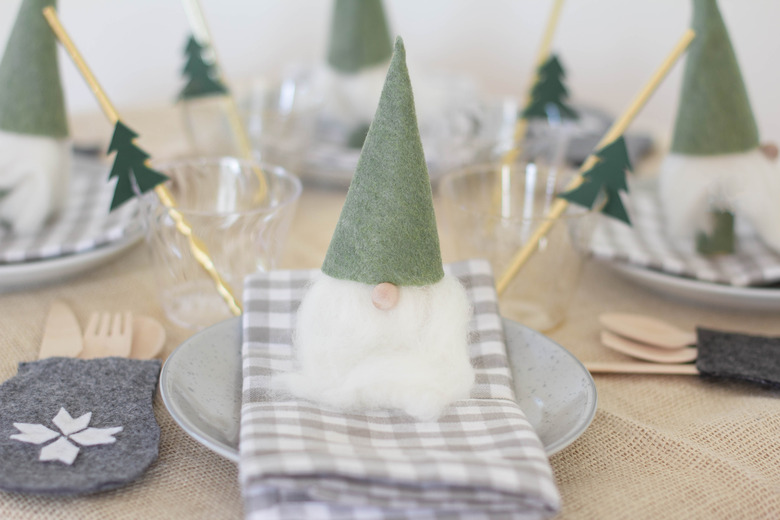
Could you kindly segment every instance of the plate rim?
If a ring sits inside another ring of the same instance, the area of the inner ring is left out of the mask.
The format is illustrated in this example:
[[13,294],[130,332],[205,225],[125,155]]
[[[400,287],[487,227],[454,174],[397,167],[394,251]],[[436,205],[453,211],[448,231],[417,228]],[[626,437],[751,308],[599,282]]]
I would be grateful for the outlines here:
[[780,289],[774,289],[766,287],[734,286],[687,278],[615,260],[607,260],[602,262],[626,277],[656,291],[693,301],[702,302],[705,297],[717,296],[719,300],[706,300],[708,304],[733,307],[738,306],[743,309],[780,310]]
[[0,293],[18,290],[33,286],[41,286],[52,282],[69,278],[112,258],[135,245],[143,239],[144,234],[141,230],[120,239],[85,251],[54,257],[24,262],[6,263],[0,263]]
[[[212,333],[217,329],[232,327],[242,333],[241,316],[236,316],[219,322],[204,329],[189,337],[174,349],[164,362],[158,381],[158,387],[164,405],[174,421],[191,437],[210,450],[234,462],[239,462],[239,455],[238,450],[226,445],[202,432],[197,426],[192,423],[186,415],[180,411],[174,397],[168,393],[166,383],[169,378],[171,366],[175,364],[175,360],[200,337]],[[557,349],[580,369],[586,381],[587,407],[584,407],[580,419],[558,439],[544,447],[546,455],[549,457],[559,452],[570,445],[584,433],[590,425],[595,417],[598,405],[598,394],[594,379],[581,361],[573,354],[564,347],[544,334],[512,320],[502,317],[502,323],[505,328],[507,324],[518,327],[521,331],[529,331],[537,337],[543,338],[549,345]]]

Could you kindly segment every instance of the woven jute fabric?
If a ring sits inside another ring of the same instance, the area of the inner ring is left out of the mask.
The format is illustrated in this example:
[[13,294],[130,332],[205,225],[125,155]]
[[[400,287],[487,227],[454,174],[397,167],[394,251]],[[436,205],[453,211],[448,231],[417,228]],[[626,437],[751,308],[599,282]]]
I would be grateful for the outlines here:
[[[780,518],[780,393],[743,384],[709,381],[693,376],[600,376],[595,377],[599,398],[598,410],[592,424],[574,443],[550,459],[563,504],[561,519],[621,518],[676,519],[707,518]],[[236,466],[191,439],[171,418],[158,397],[154,405],[161,431],[160,457],[141,479],[121,489],[85,498],[63,499],[0,493],[0,518],[103,519],[242,519],[243,514]],[[45,316],[51,302],[59,297],[71,304],[83,325],[92,309],[130,309],[162,319],[145,247],[142,243],[123,258],[60,284],[0,295],[0,377],[3,381],[15,374],[18,361],[35,359]],[[625,359],[598,344],[598,313],[608,311],[644,312],[666,319],[682,327],[701,326],[780,336],[776,313],[736,311],[692,306],[656,295],[620,278],[602,264],[590,262],[562,328],[547,334],[583,360],[617,361]],[[304,195],[304,211],[299,212],[283,264],[291,268],[315,267],[327,248],[327,229],[334,228],[339,208],[339,195],[318,192]],[[164,357],[191,334],[167,324],[168,337]],[[448,235],[442,232],[446,259]]]
[[[578,439],[550,459],[562,500],[560,519],[780,519],[780,393],[742,383],[708,381],[695,376],[597,375],[598,410],[592,423]],[[46,498],[0,492],[0,519],[205,519],[243,519],[237,466],[192,440],[172,419],[157,396],[154,409],[161,428],[160,457],[139,480],[123,488],[83,498]],[[73,307],[83,327],[92,309],[129,310],[163,319],[143,243],[118,260],[59,283],[0,295],[0,380],[14,376],[18,362],[35,359],[47,310],[54,299],[63,299]],[[724,330],[780,336],[778,313],[698,306],[660,296],[620,277],[602,263],[589,262],[562,327],[546,334],[583,360],[624,362],[625,358],[600,346],[598,316],[603,311],[643,312],[692,330],[695,325]],[[280,266],[286,269],[316,268],[321,264],[344,200],[341,192],[306,189]],[[192,333],[166,324],[168,335],[163,358]],[[444,227],[440,232],[444,262],[454,261],[451,233]],[[157,130],[139,118],[131,120],[137,128]]]

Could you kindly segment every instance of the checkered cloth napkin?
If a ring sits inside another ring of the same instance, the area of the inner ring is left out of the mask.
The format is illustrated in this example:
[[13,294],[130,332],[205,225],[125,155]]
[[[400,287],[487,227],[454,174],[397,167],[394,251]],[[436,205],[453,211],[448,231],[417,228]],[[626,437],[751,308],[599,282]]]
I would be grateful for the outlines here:
[[72,160],[72,169],[69,187],[70,192],[64,208],[57,217],[45,225],[41,231],[32,236],[18,236],[0,225],[0,264],[7,264],[47,259],[77,253],[81,253],[124,239],[140,235],[142,229],[136,202],[132,201],[108,214],[113,194],[113,183],[108,183],[109,166],[97,160],[74,156]]
[[291,337],[297,308],[307,286],[319,271],[277,271],[248,277],[244,294],[243,389],[239,466],[247,519],[441,519],[508,519],[545,518],[556,514],[561,503],[543,446],[515,400],[492,275],[487,261],[470,261],[447,266],[448,272],[459,277],[473,302],[471,357],[478,376],[470,398],[453,403],[436,422],[419,422],[400,412],[343,413],[293,398],[273,401],[269,380],[274,374],[294,369]]
[[613,219],[601,217],[590,243],[590,251],[598,258],[620,261],[679,276],[734,286],[765,285],[780,281],[780,255],[770,249],[754,234],[748,229],[737,225],[738,244],[736,254],[707,257],[695,253],[693,244],[688,241],[667,236],[665,219],[661,211],[661,203],[654,183],[632,187],[630,196],[632,228]]

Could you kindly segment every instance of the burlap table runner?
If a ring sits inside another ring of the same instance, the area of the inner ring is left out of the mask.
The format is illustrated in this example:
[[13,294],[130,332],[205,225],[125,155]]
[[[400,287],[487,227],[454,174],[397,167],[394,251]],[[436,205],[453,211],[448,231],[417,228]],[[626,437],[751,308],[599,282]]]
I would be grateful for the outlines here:
[[[577,441],[550,459],[564,506],[559,519],[646,518],[684,519],[699,518],[780,518],[780,394],[735,383],[712,384],[694,376],[596,376],[600,407],[592,424]],[[89,498],[61,499],[0,493],[0,519],[243,519],[236,466],[193,441],[173,422],[158,397],[155,403],[157,418],[162,430],[160,458],[140,480],[127,487]],[[161,318],[143,245],[122,259],[62,284],[25,292],[0,295],[0,379],[13,376],[18,361],[34,359],[40,339],[44,318],[52,299],[63,298],[72,303],[82,324],[93,308],[131,309]],[[715,309],[695,308],[659,297],[616,277],[602,265],[590,263],[563,327],[549,335],[584,360],[622,360],[598,344],[598,312],[618,309],[651,313],[682,325],[699,323],[707,326],[779,335],[776,313],[752,314]],[[336,214],[317,223],[318,212],[339,204],[326,202],[296,223],[296,227],[335,225]],[[165,356],[190,334],[169,326]],[[316,206],[324,201],[314,197],[304,200]],[[305,244],[294,244],[293,251],[303,251]],[[303,267],[289,260],[287,266]]]
[[[736,383],[715,384],[694,376],[599,376],[595,378],[599,395],[598,412],[590,427],[574,443],[550,459],[564,508],[556,519],[763,519],[780,518],[780,393]],[[243,519],[236,465],[202,447],[173,422],[158,397],[154,404],[162,431],[160,457],[140,480],[124,488],[87,498],[61,499],[0,493],[0,519],[67,519],[90,520],[119,519]],[[14,375],[18,361],[34,359],[40,341],[45,315],[53,299],[61,298],[71,303],[83,325],[92,309],[127,309],[162,318],[143,244],[116,261],[63,283],[0,296],[0,380]],[[695,325],[757,334],[780,335],[778,312],[754,312],[694,306],[662,297],[616,276],[607,266],[592,261],[586,268],[564,324],[548,335],[583,360],[615,361],[625,359],[599,345],[597,314],[607,311],[646,312],[690,329]],[[321,263],[343,203],[343,193],[305,189],[281,266],[288,269],[317,268]],[[175,136],[180,115],[174,112],[166,126],[158,110],[131,120],[150,143]],[[167,324],[168,338],[163,357],[191,334]],[[101,114],[97,114],[79,128],[111,136]],[[458,260],[451,252],[451,237],[445,229],[440,231],[445,262]]]

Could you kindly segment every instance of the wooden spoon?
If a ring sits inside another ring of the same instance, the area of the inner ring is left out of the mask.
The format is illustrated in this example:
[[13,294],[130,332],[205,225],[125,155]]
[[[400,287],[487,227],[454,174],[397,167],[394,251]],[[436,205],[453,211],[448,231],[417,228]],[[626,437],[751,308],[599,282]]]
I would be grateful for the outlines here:
[[635,358],[658,363],[668,363],[673,364],[690,362],[695,360],[697,356],[697,348],[691,348],[669,349],[660,348],[637,342],[614,334],[608,331],[602,331],[601,336],[601,343],[612,349]]
[[608,330],[618,335],[657,347],[669,349],[677,349],[696,344],[696,333],[682,330],[657,318],[636,314],[612,313],[606,313],[599,316],[600,323]]
[[164,328],[159,321],[147,316],[139,316],[133,316],[132,341],[129,358],[134,359],[152,359],[161,351],[166,339],[166,333]]

